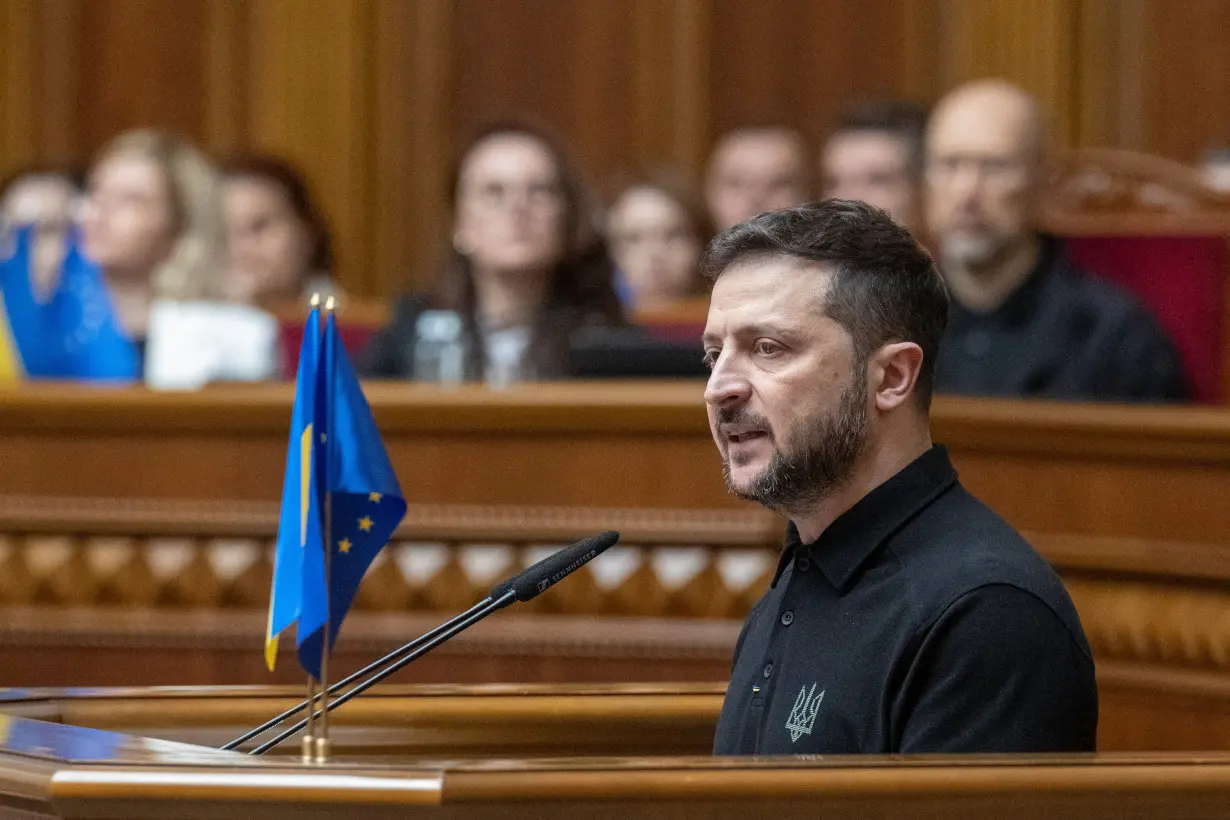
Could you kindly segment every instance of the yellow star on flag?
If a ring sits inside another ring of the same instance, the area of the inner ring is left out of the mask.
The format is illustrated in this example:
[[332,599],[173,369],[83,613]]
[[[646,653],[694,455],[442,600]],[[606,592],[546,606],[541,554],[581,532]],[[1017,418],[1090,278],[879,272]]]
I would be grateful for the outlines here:
[[363,518],[359,519],[358,524],[359,529],[365,532],[370,531],[373,525],[372,519],[365,515]]
[[382,498],[382,494],[378,492],[370,492],[369,495],[369,501],[376,503],[380,502]]
[[344,539],[338,542],[338,548],[341,553],[346,554],[350,551],[352,544],[349,539]]

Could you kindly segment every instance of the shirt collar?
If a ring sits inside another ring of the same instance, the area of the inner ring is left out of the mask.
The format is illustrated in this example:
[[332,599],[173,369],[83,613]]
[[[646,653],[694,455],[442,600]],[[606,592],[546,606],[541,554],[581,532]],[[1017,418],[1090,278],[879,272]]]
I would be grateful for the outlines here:
[[836,589],[844,589],[855,573],[877,548],[937,497],[956,483],[957,474],[950,461],[946,447],[936,445],[867,494],[838,518],[811,544],[802,544],[793,521],[789,524],[786,544],[771,586],[775,586],[785,570],[801,552],[806,552]]

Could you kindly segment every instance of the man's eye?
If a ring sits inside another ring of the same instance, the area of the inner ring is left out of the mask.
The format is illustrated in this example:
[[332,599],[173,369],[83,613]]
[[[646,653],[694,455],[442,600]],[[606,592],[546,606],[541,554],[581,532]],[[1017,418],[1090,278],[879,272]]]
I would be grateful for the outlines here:
[[716,363],[717,357],[719,352],[714,350],[709,350],[704,353],[702,360],[703,363],[708,369],[712,370]]
[[756,343],[755,348],[756,353],[763,356],[772,356],[781,352],[782,348],[779,344],[769,341],[761,341]]

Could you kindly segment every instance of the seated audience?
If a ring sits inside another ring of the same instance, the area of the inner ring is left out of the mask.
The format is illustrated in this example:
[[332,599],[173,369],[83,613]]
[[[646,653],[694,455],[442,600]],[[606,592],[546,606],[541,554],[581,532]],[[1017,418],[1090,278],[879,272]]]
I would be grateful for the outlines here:
[[807,151],[804,141],[797,132],[784,126],[763,125],[737,128],[726,133],[718,141],[710,156],[705,188],[706,203],[715,229],[721,231],[760,213],[802,204],[810,198]]
[[885,210],[900,224],[917,236],[922,236],[921,199],[923,143],[927,114],[925,106],[911,101],[885,99],[866,102],[847,111],[831,127],[821,152],[820,171],[823,197],[862,201]]
[[621,296],[625,304],[641,308],[695,297],[704,293],[706,289],[699,271],[700,253],[712,234],[700,200],[681,177],[668,171],[659,171],[634,180],[615,197],[607,217],[607,236],[620,278]]
[[937,365],[937,390],[955,393],[1095,400],[1167,401],[1188,395],[1179,357],[1155,318],[1127,293],[1072,267],[1057,239],[1039,234],[1035,220],[1043,175],[1045,142],[1041,117],[1030,95],[1002,81],[976,81],[952,92],[937,104],[929,124],[926,143],[926,214],[952,300],[951,317]]
[[82,214],[85,253],[103,271],[108,299],[121,331],[136,348],[146,382],[155,387],[177,388],[196,387],[213,380],[258,380],[277,373],[276,320],[262,311],[223,302],[222,223],[216,170],[192,145],[156,131],[134,131],[119,136],[103,149],[92,166]]
[[71,174],[62,171],[35,169],[17,173],[0,187],[0,234],[7,235],[15,228],[28,225],[33,227],[33,242],[31,266],[29,273],[34,294],[43,303],[50,297],[56,287],[80,193],[78,185]]
[[265,156],[239,158],[224,167],[222,193],[228,260],[225,288],[227,297],[241,303],[275,305],[316,293],[327,295],[336,291],[330,276],[333,268],[332,245],[326,221],[314,201],[306,181],[298,170],[282,159]]
[[563,375],[569,335],[579,326],[621,322],[622,312],[612,284],[613,269],[604,243],[595,228],[592,199],[560,147],[544,131],[522,123],[487,126],[462,152],[452,185],[454,216],[451,251],[431,293],[410,295],[398,301],[392,321],[357,358],[362,375],[436,381],[480,380],[498,386],[524,380],[547,379]]

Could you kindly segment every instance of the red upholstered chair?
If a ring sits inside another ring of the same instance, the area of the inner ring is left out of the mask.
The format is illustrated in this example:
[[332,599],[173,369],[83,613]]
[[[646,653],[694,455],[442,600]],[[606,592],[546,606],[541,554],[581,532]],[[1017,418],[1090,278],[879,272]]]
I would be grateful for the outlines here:
[[1230,198],[1205,188],[1194,170],[1164,158],[1113,149],[1081,149],[1062,157],[1045,200],[1043,228],[1061,237],[1073,261],[1091,273],[1107,278],[1137,296],[1154,314],[1171,337],[1182,358],[1196,402],[1221,403],[1230,400],[1230,284]]
[[[338,328],[343,345],[353,358],[388,321],[388,307],[381,303],[352,301],[347,299],[345,304],[338,309]],[[279,341],[282,351],[284,378],[293,380],[297,371],[299,355],[303,339],[304,326],[308,309],[302,304],[295,303],[280,306],[272,311],[279,321]]]

